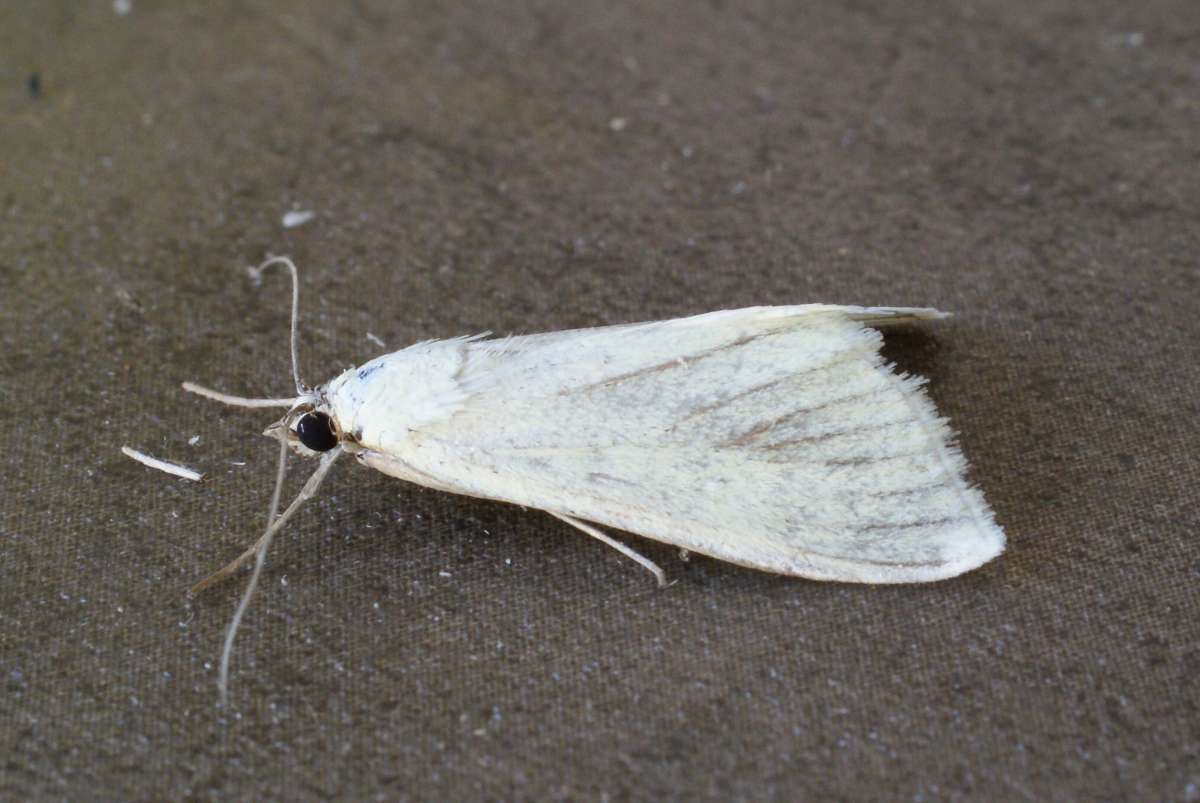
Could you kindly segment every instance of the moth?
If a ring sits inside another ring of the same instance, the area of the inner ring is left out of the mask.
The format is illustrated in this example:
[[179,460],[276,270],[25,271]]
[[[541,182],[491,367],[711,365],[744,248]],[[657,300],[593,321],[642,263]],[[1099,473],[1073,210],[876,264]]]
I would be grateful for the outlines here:
[[[983,497],[965,478],[966,465],[951,430],[922,389],[923,379],[899,374],[880,355],[880,327],[943,318],[945,314],[929,308],[808,305],[751,307],[662,321],[493,339],[486,335],[423,342],[383,355],[311,389],[301,381],[297,351],[298,273],[292,261],[278,256],[258,267],[284,266],[292,277],[292,367],[295,397],[248,400],[185,382],[185,389],[229,405],[287,408],[287,413],[264,432],[280,442],[280,468],[268,526],[254,547],[195,587],[201,589],[255,558],[256,569],[227,636],[221,685],[224,692],[229,648],[272,538],[318,486],[342,454],[388,475],[439,490],[537,508],[614,548],[652,572],[661,586],[667,579],[661,567],[599,528],[615,528],[743,566],[817,580],[862,583],[918,583],[950,578],[982,565],[1004,551],[1005,537]],[[320,460],[297,499],[276,516],[287,451]]]

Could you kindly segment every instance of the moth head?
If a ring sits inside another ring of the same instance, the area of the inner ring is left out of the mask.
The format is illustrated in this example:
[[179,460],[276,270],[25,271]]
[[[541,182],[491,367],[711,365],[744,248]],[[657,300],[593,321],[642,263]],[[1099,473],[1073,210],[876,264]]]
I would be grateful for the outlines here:
[[320,401],[314,400],[299,405],[264,431],[264,435],[284,442],[297,454],[307,457],[330,451],[347,443],[349,439],[328,406]]

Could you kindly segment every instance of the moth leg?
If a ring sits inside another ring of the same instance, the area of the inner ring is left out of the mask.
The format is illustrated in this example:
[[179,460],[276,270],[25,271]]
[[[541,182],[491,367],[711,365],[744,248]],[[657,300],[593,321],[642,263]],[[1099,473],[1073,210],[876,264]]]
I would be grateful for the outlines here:
[[641,565],[655,576],[659,587],[667,587],[668,583],[664,571],[655,563],[628,546],[614,539],[595,527],[571,516],[551,511],[546,511],[553,516],[571,525],[606,544]]
[[[263,553],[275,535],[288,521],[304,502],[313,497],[335,459],[341,454],[342,449],[335,449],[324,454],[318,467],[306,482],[298,495],[283,513],[273,518],[263,535],[249,548],[237,558],[198,582],[189,590],[189,594],[195,595],[232,574],[246,563]],[[277,498],[272,501],[272,509],[276,508]],[[277,488],[282,484],[282,474]]]

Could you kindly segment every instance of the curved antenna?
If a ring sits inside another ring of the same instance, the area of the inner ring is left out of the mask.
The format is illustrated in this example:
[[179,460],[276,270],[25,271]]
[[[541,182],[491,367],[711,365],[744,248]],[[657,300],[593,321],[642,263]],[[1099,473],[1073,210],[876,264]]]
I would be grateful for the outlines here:
[[257,283],[261,281],[261,275],[264,270],[274,265],[284,265],[290,273],[292,284],[291,335],[290,339],[292,371],[296,389],[298,396],[306,396],[310,391],[300,379],[298,352],[298,333],[299,289],[298,270],[290,258],[283,256],[271,257],[256,267],[248,267],[247,271],[253,280]]
[[272,257],[256,267],[248,267],[247,271],[256,284],[261,282],[261,273],[272,265],[283,265],[289,271],[292,282],[292,295],[290,337],[290,350],[292,370],[295,387],[298,395],[293,398],[249,398],[231,395],[189,382],[181,383],[184,390],[228,405],[251,408],[272,407],[280,407],[293,408],[314,397],[313,391],[301,381],[299,370],[298,340],[299,288],[298,269],[288,257]]

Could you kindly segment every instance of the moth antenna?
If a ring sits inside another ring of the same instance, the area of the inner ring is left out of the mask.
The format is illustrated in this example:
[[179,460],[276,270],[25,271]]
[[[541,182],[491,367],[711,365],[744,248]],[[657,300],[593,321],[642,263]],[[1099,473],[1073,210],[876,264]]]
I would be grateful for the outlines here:
[[280,256],[269,258],[258,266],[248,268],[247,271],[256,282],[260,281],[262,272],[273,265],[282,265],[286,267],[290,275],[292,283],[291,331],[290,342],[292,369],[297,395],[304,396],[310,391],[300,379],[298,352],[298,333],[299,289],[298,270],[293,262],[288,257]]
[[255,282],[261,281],[261,273],[270,266],[278,264],[285,266],[289,272],[292,283],[292,294],[290,336],[290,352],[293,377],[298,396],[294,398],[250,398],[231,395],[190,382],[181,383],[184,390],[227,405],[250,408],[277,407],[291,408],[312,398],[312,392],[301,380],[299,371],[298,342],[299,285],[298,276],[298,269],[288,257],[272,257],[256,267],[248,267],[247,271]]
[[310,396],[301,396],[293,398],[250,398],[235,396],[211,389],[192,382],[183,382],[181,386],[185,391],[232,406],[251,408],[278,407],[291,408],[307,400]]
[[[236,559],[194,586],[191,593],[195,593],[224,578],[241,566],[251,557],[255,557],[255,568],[227,630],[221,658],[218,685],[220,704],[225,705],[227,701],[229,666],[235,638],[246,610],[258,584],[265,561],[266,553],[276,533],[284,526],[303,503],[313,496],[342,450],[334,449],[322,455],[320,464],[307,481],[293,502],[277,517],[273,516],[265,532],[252,547]],[[277,485],[272,501],[272,514],[277,506],[284,473],[283,460],[277,476]],[[287,453],[285,443],[281,458]]]

